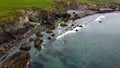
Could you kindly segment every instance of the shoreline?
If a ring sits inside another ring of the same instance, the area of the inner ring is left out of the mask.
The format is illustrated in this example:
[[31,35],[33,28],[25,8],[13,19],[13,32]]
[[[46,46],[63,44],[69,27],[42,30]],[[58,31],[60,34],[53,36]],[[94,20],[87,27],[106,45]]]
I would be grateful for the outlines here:
[[[75,33],[79,31],[79,28],[77,28],[77,26],[75,28],[73,28],[73,30],[69,30],[69,29],[67,29],[67,28],[69,28],[69,26],[66,27],[66,29],[63,30],[64,33],[57,36],[56,37],[57,37],[62,35],[62,37],[60,37],[57,39],[56,40],[62,39],[61,38],[64,37],[63,34],[65,35],[68,35],[69,33],[72,34],[72,33]],[[101,14],[98,17],[93,20],[94,21],[98,18],[100,18],[102,16],[102,14]],[[34,61],[30,61],[32,63],[32,62],[37,62],[38,63],[37,61],[34,60]],[[49,42],[48,45],[51,45],[51,44],[49,44],[49,43],[52,43],[52,42]],[[76,23],[76,25],[78,25],[79,23]],[[113,13],[118,14],[116,12]],[[80,28],[84,28],[84,27],[80,27]],[[91,24],[91,23],[88,23],[88,24]],[[75,30],[78,29],[78,31]],[[65,44],[65,42],[62,43]],[[53,42],[55,41],[54,39]],[[97,21],[99,23],[99,21]],[[71,27],[73,27],[72,25]],[[67,23],[70,24],[70,23]],[[34,65],[34,63],[33,64]],[[104,15],[103,15],[104,16]],[[101,19],[102,20],[102,19]],[[80,25],[81,25],[81,24]],[[66,30],[67,29],[67,30]],[[64,31],[65,30],[65,31]],[[61,31],[62,32],[62,31]],[[31,65],[32,65],[32,64]]]
[[[70,18],[66,17],[67,15],[63,13],[63,15],[66,15],[65,17],[65,19],[72,20],[74,21],[74,20],[80,19],[88,16],[90,16],[98,13],[110,13],[110,12],[114,12],[118,10],[101,10],[101,11],[100,10],[97,12],[98,11],[86,10],[86,11],[83,11],[84,13],[83,13],[83,16],[80,16],[82,14],[80,13],[76,15],[76,13],[72,12],[72,15],[74,15],[74,17],[70,17]],[[78,29],[79,30],[78,28],[74,28],[74,30]],[[64,16],[62,17],[59,17],[64,19]],[[64,23],[68,25],[67,23]],[[59,16],[60,14],[58,14]],[[30,17],[28,16],[28,18]],[[25,40],[26,38],[24,38]],[[19,43],[18,41],[17,43]],[[55,19],[54,19],[55,22]],[[33,20],[34,23],[34,20]],[[18,46],[19,44],[17,45]],[[36,24],[36,22],[35,23]],[[21,40],[20,41],[21,42]],[[29,11],[29,10],[28,10]],[[37,11],[38,11],[38,10]],[[88,11],[88,12],[87,11]],[[89,12],[90,11],[90,12]],[[93,13],[92,12],[93,12]],[[46,13],[45,13],[46,14]],[[92,13],[92,14],[91,13]],[[43,14],[44,15],[44,14]],[[79,14],[80,14],[80,15]],[[34,19],[34,18],[33,18]],[[49,20],[49,19],[48,20]],[[38,20],[37,20],[38,21]],[[64,20],[63,21],[64,21]],[[58,24],[58,23],[57,23]],[[44,24],[43,24],[44,25]],[[56,27],[55,27],[56,28]],[[82,27],[81,27],[82,28]],[[40,31],[41,32],[41,31]],[[30,32],[29,32],[30,33]],[[58,38],[59,39],[59,38]],[[22,39],[23,40],[23,39]],[[18,48],[17,48],[18,49]],[[4,57],[3,57],[4,58]],[[7,59],[6,59],[7,60]]]

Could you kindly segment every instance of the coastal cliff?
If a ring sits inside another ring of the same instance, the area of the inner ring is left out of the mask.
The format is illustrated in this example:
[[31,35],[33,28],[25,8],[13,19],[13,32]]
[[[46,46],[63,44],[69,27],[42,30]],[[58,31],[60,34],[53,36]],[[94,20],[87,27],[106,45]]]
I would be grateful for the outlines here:
[[[97,5],[85,3],[77,2],[63,2],[55,1],[56,4],[53,6],[47,9],[35,8],[20,9],[16,10],[17,16],[12,17],[8,18],[5,20],[1,20],[2,24],[3,23],[0,27],[0,57],[1,57],[9,51],[12,47],[16,46],[17,43],[29,36],[30,32],[31,33],[34,26],[31,25],[30,22],[39,23],[40,23],[41,26],[44,26],[43,31],[44,29],[46,30],[50,29],[51,30],[55,28],[56,21],[58,21],[60,19],[65,22],[67,22],[69,20],[74,20],[79,19],[83,17],[97,13],[103,13],[117,11],[119,10],[115,8],[119,8],[117,3],[109,3],[101,5]],[[4,61],[2,65],[3,67],[7,66],[9,68],[15,68],[15,66],[16,65],[18,66],[16,67],[17,68],[25,68],[27,67],[26,64],[28,62],[29,58],[29,53],[25,52],[20,52],[12,56]],[[77,14],[73,12],[72,14],[67,13],[68,10],[77,10],[82,11],[85,13]],[[11,66],[12,62],[17,64],[13,65]],[[102,8],[108,8],[110,9],[106,9],[102,10]],[[23,60],[24,61],[23,64],[20,64]],[[20,60],[18,63],[15,61]],[[21,65],[21,67],[19,67],[19,65]],[[35,45],[37,43],[36,41]],[[38,45],[37,49],[39,47]],[[37,41],[39,41],[38,39]],[[49,10],[50,9],[52,10]]]

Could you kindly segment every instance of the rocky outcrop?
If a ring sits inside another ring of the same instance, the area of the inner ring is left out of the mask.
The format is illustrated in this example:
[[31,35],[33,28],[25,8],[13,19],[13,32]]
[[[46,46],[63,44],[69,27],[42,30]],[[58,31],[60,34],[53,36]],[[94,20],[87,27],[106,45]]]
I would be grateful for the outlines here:
[[[77,1],[73,0],[72,2],[64,2],[57,0],[55,0],[55,5],[53,11],[50,11],[42,9],[36,8],[28,9],[24,9],[18,10],[18,14],[20,14],[21,13],[22,15],[18,17],[12,17],[7,20],[3,21],[2,20],[3,25],[1,26],[0,24],[0,57],[4,54],[16,43],[21,40],[25,38],[29,33],[30,28],[31,28],[29,24],[30,24],[29,22],[41,23],[40,24],[40,25],[45,27],[43,28],[47,31],[45,32],[50,34],[52,35],[48,37],[48,40],[52,40],[52,37],[56,36],[54,35],[52,30],[55,29],[56,25],[56,23],[55,22],[60,19],[61,20],[65,22],[66,22],[70,19],[74,21],[75,20],[79,18],[81,18],[92,14],[99,13],[111,12],[115,10],[116,7],[118,7],[117,4],[111,3],[100,5],[96,5],[85,3],[75,2]],[[8,68],[17,68],[17,66],[21,63],[21,68],[25,68],[23,66],[25,66],[29,57],[27,52],[17,52],[11,57],[5,61],[2,65],[4,68],[4,66],[8,66]],[[42,50],[41,45],[43,41],[44,40],[39,40],[41,39],[37,37],[44,37],[43,36],[40,32],[34,33],[36,34],[37,38],[33,39],[34,38],[29,39],[30,42],[34,41],[34,47],[38,50]],[[26,44],[22,44],[24,45],[21,45],[20,49],[26,51],[30,50],[30,47]],[[73,12],[72,14],[66,13],[67,10],[78,10],[82,11],[81,13],[77,13]],[[66,23],[63,23],[60,25],[64,27],[68,25]],[[110,8],[109,10],[107,9],[99,9],[102,8]],[[78,27],[82,27],[84,26],[80,26]],[[70,25],[73,26],[75,25]],[[76,31],[78,31],[77,29]],[[0,22],[1,23],[1,20]],[[14,57],[16,58],[13,58]],[[22,60],[24,61],[21,61]],[[15,65],[12,65],[13,64]]]
[[43,33],[42,35],[41,32],[36,32],[36,36],[41,37],[43,37]]
[[56,2],[55,8],[57,9],[56,12],[63,12],[64,10],[64,12],[68,10],[89,10],[87,9],[94,10],[98,10],[100,8],[110,8],[114,9],[119,7],[119,3],[104,3],[106,4],[103,3],[97,4],[85,3],[79,2],[76,0],[71,0],[70,2],[66,2],[62,1],[54,0],[55,4]]
[[62,27],[64,27],[69,26],[65,23],[61,23],[60,26]]
[[[1,48],[5,48],[5,50],[1,50],[0,53],[1,55],[2,54],[8,51],[11,47],[17,43],[17,41],[19,41],[24,38],[26,37],[29,32],[30,28],[28,21],[28,18],[25,16],[19,16],[15,18],[13,17],[6,19],[8,21],[0,21],[1,22],[5,23],[3,24],[5,25],[1,25],[0,28],[1,32],[0,30],[0,46]],[[1,57],[3,55],[0,56]]]
[[28,43],[25,43],[21,45],[20,50],[27,51],[28,51],[32,48],[31,47]]
[[21,52],[16,52],[16,53],[9,57],[8,58],[8,59],[3,62],[0,67],[5,68],[27,68],[27,64],[30,57],[28,52],[24,52],[20,51]]
[[53,31],[49,29],[45,31],[47,32],[45,33],[50,33],[48,34],[53,33]]
[[37,50],[41,50],[42,49],[41,45],[43,41],[44,40],[40,40],[39,38],[36,38],[34,41],[34,46]]

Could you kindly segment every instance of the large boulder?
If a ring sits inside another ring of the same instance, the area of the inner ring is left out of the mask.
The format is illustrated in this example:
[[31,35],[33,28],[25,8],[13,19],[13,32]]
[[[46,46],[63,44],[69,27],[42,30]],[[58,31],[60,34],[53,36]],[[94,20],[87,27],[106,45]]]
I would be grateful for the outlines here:
[[32,48],[28,45],[30,44],[25,43],[21,45],[20,50],[27,51],[28,51]]
[[40,40],[39,38],[36,38],[34,42],[34,46],[37,50],[41,50],[42,49],[41,45],[43,41],[44,40]]
[[36,36],[41,37],[42,37],[44,36],[40,33],[42,32],[38,32],[37,31]]
[[27,64],[30,57],[28,52],[24,52],[20,51],[21,52],[17,52],[12,55],[13,56],[8,57],[8,59],[3,62],[0,66],[3,68],[27,68]]

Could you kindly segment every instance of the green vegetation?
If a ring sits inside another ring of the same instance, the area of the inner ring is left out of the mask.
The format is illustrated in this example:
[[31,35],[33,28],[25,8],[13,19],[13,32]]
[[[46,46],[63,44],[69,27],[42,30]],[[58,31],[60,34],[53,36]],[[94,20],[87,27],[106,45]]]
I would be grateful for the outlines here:
[[0,20],[4,18],[9,17],[15,15],[15,11],[11,10],[13,9],[26,8],[34,7],[39,8],[46,8],[46,7],[54,5],[54,2],[51,0],[0,0]]
[[15,12],[9,11],[5,11],[7,12],[1,12],[0,15],[0,19],[7,17],[14,15],[15,15]]
[[46,7],[54,4],[55,3],[51,0],[0,0],[0,10],[3,10],[16,8],[20,8],[33,7]]
[[49,6],[53,6],[55,4],[54,1],[65,1],[63,2],[72,1],[77,1],[89,3],[96,4],[104,3],[109,2],[115,2],[120,3],[120,0],[0,0],[0,19],[3,18],[9,17],[10,16],[15,15],[15,11],[14,13],[13,9],[26,8],[36,7],[37,8],[43,8],[48,10],[52,8]]

